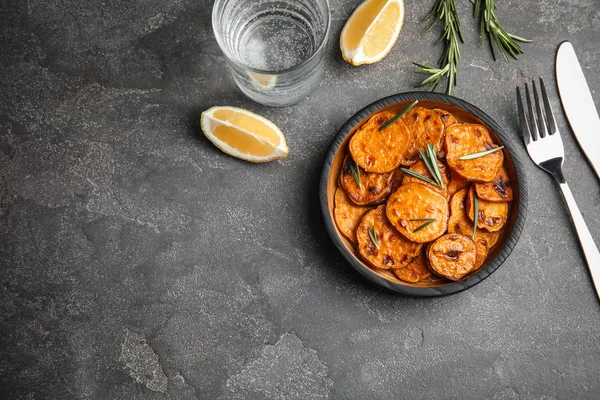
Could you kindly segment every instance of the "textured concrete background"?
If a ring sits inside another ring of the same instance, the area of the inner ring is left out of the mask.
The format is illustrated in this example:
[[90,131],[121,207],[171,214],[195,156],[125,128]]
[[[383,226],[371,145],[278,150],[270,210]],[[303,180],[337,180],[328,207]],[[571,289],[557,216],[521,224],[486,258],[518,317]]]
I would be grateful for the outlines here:
[[[437,299],[404,298],[379,291],[353,272],[337,253],[324,230],[317,199],[318,178],[325,152],[337,129],[360,108],[381,97],[411,89],[419,80],[410,61],[434,63],[442,49],[433,45],[435,34],[420,36],[429,2],[407,2],[405,25],[398,43],[384,60],[372,66],[350,67],[343,62],[336,44],[341,27],[358,2],[332,0],[333,26],[326,62],[326,76],[318,90],[302,104],[282,109],[263,107],[244,98],[224,71],[225,63],[209,28],[212,2],[202,0],[88,1],[2,0],[0,10],[0,399],[443,399],[596,399],[600,397],[600,308],[566,210],[551,178],[529,161],[522,146],[516,146],[529,178],[530,208],[524,232],[512,256],[491,278],[464,293]],[[545,76],[555,108],[560,110],[553,74],[555,50],[562,39],[573,41],[598,107],[600,103],[600,9],[596,0],[498,1],[498,14],[508,29],[535,40],[517,62],[492,62],[489,50],[480,49],[469,1],[458,0],[465,36],[457,96],[481,107],[518,140],[513,88],[526,77]],[[224,155],[202,137],[197,124],[200,112],[213,105],[240,105],[272,119],[285,132],[291,152],[287,159],[265,165],[252,165]],[[572,137],[563,115],[558,113],[567,155],[565,173],[596,242],[600,244],[600,185]]]

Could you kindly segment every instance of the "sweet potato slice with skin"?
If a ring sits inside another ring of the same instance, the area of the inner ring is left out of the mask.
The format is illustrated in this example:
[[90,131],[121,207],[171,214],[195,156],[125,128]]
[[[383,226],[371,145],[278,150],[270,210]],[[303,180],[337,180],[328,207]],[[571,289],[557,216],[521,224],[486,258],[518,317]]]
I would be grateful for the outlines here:
[[439,114],[433,110],[420,107],[414,107],[401,118],[409,129],[410,133],[410,138],[409,143],[402,156],[402,165],[409,166],[420,160],[420,156],[419,149],[427,149],[427,142],[435,146],[438,151],[443,143],[444,133],[444,124]]
[[475,185],[475,189],[479,198],[489,202],[510,202],[513,198],[513,193],[510,179],[504,167],[501,167],[492,182],[484,183],[479,183]]
[[[442,181],[444,184],[444,188],[440,188],[439,186],[431,184],[409,174],[405,174],[402,183],[407,184],[413,182],[423,184],[445,196],[447,195],[447,189],[449,182],[449,170],[446,165],[438,160],[437,163],[442,177]],[[430,179],[434,180],[426,165],[423,160],[419,160],[419,161],[412,165],[409,169],[422,175]]]
[[402,170],[398,168],[394,172],[394,177],[392,183],[392,192],[393,192],[398,189],[401,185],[403,181],[405,174]]
[[349,198],[343,188],[337,187],[335,194],[334,219],[338,228],[343,235],[351,241],[355,243],[356,241],[356,230],[365,213],[371,209],[371,208],[354,204]]
[[450,233],[439,238],[429,246],[427,254],[431,268],[437,274],[451,280],[456,281],[461,279],[470,273],[477,269],[477,251],[475,242],[470,237],[456,233]]
[[401,163],[403,154],[410,141],[411,134],[401,117],[389,126],[380,131],[379,128],[386,122],[396,115],[388,111],[383,111],[374,115],[364,124],[360,128],[351,138],[349,146],[349,150],[353,159],[357,162],[360,167],[369,172],[383,173],[390,172],[397,168]]
[[[489,232],[495,232],[500,230],[506,222],[508,215],[508,203],[488,202],[478,198],[478,229],[483,229]],[[469,190],[465,203],[465,207],[467,215],[471,221],[474,221],[474,201],[473,197],[475,193],[475,188],[473,185]]]
[[423,251],[418,256],[413,259],[409,264],[402,268],[394,268],[393,271],[396,276],[401,280],[412,283],[416,283],[424,279],[429,277],[432,273],[430,268],[429,268]]
[[[409,240],[420,243],[431,242],[446,232],[449,212],[446,197],[424,185],[412,182],[402,186],[397,190],[391,194],[386,203],[386,214],[389,220],[394,227]],[[413,219],[422,219],[425,218],[431,218],[436,220],[420,230],[416,229],[428,221],[416,221]]]
[[438,113],[440,116],[444,125],[446,128],[450,126],[458,123],[457,119],[454,116],[454,115],[447,111],[442,109],[437,108],[433,110]]
[[385,201],[392,190],[394,184],[395,172],[391,172],[383,174],[368,172],[359,167],[360,180],[361,186],[359,187],[352,173],[352,169],[355,165],[354,161],[348,154],[342,165],[339,179],[340,183],[352,201],[358,205],[379,204]]
[[[438,113],[441,118],[445,128],[458,123],[457,119],[449,112],[445,110],[437,108],[433,110]],[[438,156],[442,158],[445,158],[446,153],[444,140],[442,137],[442,141],[439,145]],[[445,137],[445,132],[443,136]]]
[[[422,244],[409,241],[397,231],[388,221],[385,214],[385,206],[381,205],[375,209],[368,211],[363,217],[356,232],[359,254],[373,266],[379,268],[387,269],[394,268],[401,268],[408,264],[421,250]],[[372,240],[369,233],[369,228],[373,229],[377,242],[377,246]]]
[[488,245],[486,240],[480,237],[475,237],[474,241],[476,246],[476,268],[478,268],[482,266],[486,259],[489,250]]
[[482,157],[468,160],[460,160],[460,157],[492,149],[498,147],[491,138],[489,130],[485,126],[478,124],[455,124],[446,129],[445,141],[447,154],[446,159],[449,166],[456,172],[468,181],[477,182],[490,182],[494,180],[498,171],[503,164],[504,156],[502,151],[497,151]]
[[461,176],[449,168],[450,172],[450,176],[451,176],[447,191],[449,196],[453,195],[457,192],[467,187],[471,184]]
[[[448,224],[448,233],[460,233],[468,236],[472,236],[473,230],[473,222],[468,218],[465,207],[465,200],[468,193],[468,189],[463,189],[452,196],[450,204],[450,216]],[[500,232],[493,232],[491,233],[478,228],[475,234],[475,238],[479,237],[485,239],[490,249],[496,244],[500,236]]]

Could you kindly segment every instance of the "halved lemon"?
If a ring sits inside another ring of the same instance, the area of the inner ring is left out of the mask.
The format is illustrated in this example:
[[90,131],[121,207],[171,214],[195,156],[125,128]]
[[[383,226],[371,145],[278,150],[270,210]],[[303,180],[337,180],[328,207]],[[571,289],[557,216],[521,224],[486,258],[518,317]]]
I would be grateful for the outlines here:
[[200,119],[201,128],[206,137],[216,146],[225,153],[237,158],[252,162],[266,162],[287,157],[289,150],[284,135],[278,127],[271,121],[257,114],[241,108],[224,106],[215,106],[203,112]]
[[346,22],[342,30],[340,38],[340,47],[344,60],[352,65],[370,64],[378,61],[388,54],[395,43],[402,28],[404,17],[404,0],[364,0],[355,10]]

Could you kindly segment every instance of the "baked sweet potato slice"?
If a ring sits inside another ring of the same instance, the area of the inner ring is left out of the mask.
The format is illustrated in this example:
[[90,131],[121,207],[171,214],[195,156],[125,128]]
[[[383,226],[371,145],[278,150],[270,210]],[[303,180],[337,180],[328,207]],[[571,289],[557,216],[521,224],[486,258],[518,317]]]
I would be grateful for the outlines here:
[[428,247],[427,255],[431,268],[437,274],[451,280],[456,281],[460,280],[470,273],[477,269],[477,251],[475,242],[470,237],[456,233],[451,233],[440,237]]
[[[440,116],[444,125],[444,128],[446,128],[459,122],[454,116],[454,115],[447,111],[442,109],[434,109]],[[445,142],[443,138],[439,145],[438,156],[444,159],[446,155]]]
[[[405,173],[402,183],[407,184],[413,182],[423,184],[445,196],[447,195],[447,190],[449,182],[449,170],[444,163],[438,160],[437,164],[440,171],[442,177],[442,181],[444,184],[444,188],[440,188],[439,186],[431,184],[418,178]],[[433,180],[432,176],[423,160],[419,160],[409,168],[412,171],[420,174],[428,178]]]
[[409,241],[399,233],[395,229],[388,221],[385,214],[385,204],[380,206],[367,212],[363,217],[356,232],[357,242],[357,247],[359,254],[373,266],[379,268],[387,269],[394,268],[401,268],[408,264],[421,250],[422,244]]
[[352,242],[356,242],[356,230],[364,214],[372,208],[364,206],[359,206],[353,203],[349,198],[343,188],[338,187],[335,193],[334,218],[337,226],[341,233]]
[[[468,189],[463,189],[452,196],[450,203],[450,216],[448,224],[448,233],[460,233],[465,235],[472,236],[473,230],[473,222],[468,218],[465,207],[465,200],[468,193]],[[488,232],[478,228],[475,234],[475,238],[481,238],[485,239],[490,249],[496,244],[500,236],[500,232]]]
[[461,160],[460,157],[492,149],[500,146],[493,142],[488,128],[479,124],[469,124],[465,123],[452,125],[446,129],[445,141],[446,149],[446,159],[449,166],[456,172],[468,181],[477,182],[490,182],[494,180],[498,171],[503,164],[504,156],[501,150],[478,158],[467,160]]
[[416,283],[424,279],[429,277],[432,273],[430,268],[429,268],[423,251],[418,256],[414,258],[409,264],[402,268],[394,268],[393,271],[396,276],[401,280],[412,283]]
[[[483,229],[489,232],[495,232],[500,230],[506,222],[508,215],[508,203],[488,202],[478,198],[478,223],[477,225],[478,229]],[[474,214],[474,201],[475,187],[472,185],[466,198],[465,207],[467,215],[471,221],[475,221]]]
[[511,182],[507,172],[503,166],[498,171],[493,181],[486,183],[479,183],[475,185],[475,189],[479,198],[489,202],[510,202],[513,198],[513,194]]
[[486,259],[489,250],[487,241],[484,239],[480,237],[475,237],[474,241],[476,246],[476,268],[478,268],[482,266]]
[[396,115],[388,111],[383,111],[374,115],[365,123],[360,128],[351,138],[349,146],[349,150],[353,159],[357,162],[360,167],[369,172],[383,173],[390,172],[397,168],[402,163],[402,156],[409,143],[411,135],[409,129],[401,118],[397,120],[383,130],[378,130],[381,126]]
[[433,110],[420,107],[414,107],[400,119],[404,121],[410,132],[410,141],[402,156],[402,165],[409,166],[419,161],[420,157],[419,149],[423,149],[427,148],[427,142],[435,146],[438,151],[443,143],[444,133],[444,124],[439,114]]
[[[393,226],[403,235],[410,240],[419,243],[426,243],[434,240],[440,236],[446,231],[447,227],[449,213],[448,204],[445,196],[426,186],[419,183],[411,182],[401,186],[396,191],[391,194],[386,203],[386,215]],[[423,227],[427,223],[429,224]]]
[[[339,181],[351,200],[358,205],[377,204],[384,202],[392,191],[395,177],[395,171],[381,174],[379,173],[368,172],[358,166],[348,154],[343,162],[339,177]],[[360,175],[360,188],[353,174],[353,170]]]
[[394,171],[394,175],[392,183],[392,192],[393,192],[398,189],[401,185],[403,181],[405,174],[405,173],[399,168]]
[[448,168],[451,177],[449,182],[447,191],[449,196],[453,195],[457,192],[469,186],[471,184],[467,180],[452,170],[452,169]]
[[444,125],[446,128],[450,126],[458,123],[457,119],[455,118],[453,114],[443,109],[442,109],[437,108],[433,110],[438,113],[440,116]]

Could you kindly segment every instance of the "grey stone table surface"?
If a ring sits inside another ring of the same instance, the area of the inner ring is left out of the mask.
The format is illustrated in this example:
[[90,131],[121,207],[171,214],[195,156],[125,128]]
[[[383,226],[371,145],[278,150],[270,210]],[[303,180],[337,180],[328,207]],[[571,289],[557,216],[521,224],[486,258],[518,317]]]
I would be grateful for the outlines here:
[[[3,0],[0,11],[0,399],[534,399],[600,399],[600,308],[563,201],[550,177],[530,163],[522,146],[516,146],[528,179],[530,198],[526,226],[512,255],[489,279],[463,293],[436,299],[402,297],[378,290],[355,273],[344,261],[325,232],[317,197],[319,174],[329,144],[339,127],[360,108],[382,97],[411,89],[419,80],[411,61],[434,63],[441,50],[433,44],[437,33],[421,36],[422,19],[433,2],[407,2],[404,28],[397,44],[385,59],[371,66],[351,67],[342,61],[337,42],[342,25],[359,1],[332,0],[332,27],[324,80],[308,100],[287,108],[269,108],[250,101],[236,89],[210,29],[211,0],[87,1]],[[600,244],[600,185],[572,136],[560,106],[554,79],[554,54],[561,40],[573,41],[597,103],[600,107],[600,8],[595,0],[498,1],[497,14],[508,29],[534,40],[517,62],[492,61],[489,49],[481,49],[469,0],[458,0],[465,35],[457,96],[482,108],[518,140],[514,87],[529,77],[545,76],[563,135],[567,157],[565,173],[596,242]],[[249,164],[223,154],[203,137],[198,126],[199,113],[213,105],[242,106],[272,119],[286,135],[291,151],[286,159],[263,165]]]

